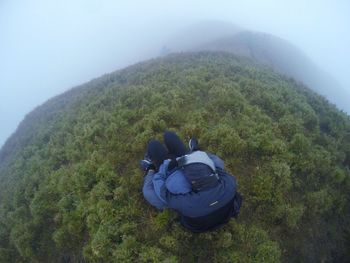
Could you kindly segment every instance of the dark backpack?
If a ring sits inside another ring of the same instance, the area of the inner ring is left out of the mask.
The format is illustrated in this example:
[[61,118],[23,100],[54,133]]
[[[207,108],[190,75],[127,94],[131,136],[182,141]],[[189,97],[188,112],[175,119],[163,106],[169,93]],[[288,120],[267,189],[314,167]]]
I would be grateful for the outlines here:
[[[236,191],[235,197],[234,198],[232,202],[232,210],[231,217],[237,218],[239,214],[240,210],[243,200],[243,199],[240,193]],[[230,174],[226,171],[222,169],[217,168],[217,174],[218,174],[220,178],[220,176],[233,176]]]
[[[224,206],[207,215],[198,217],[193,217],[181,216],[181,224],[186,228],[192,231],[197,233],[202,232],[211,231],[216,229],[229,222],[232,217],[237,218],[239,214],[243,199],[241,195],[237,191],[234,198],[230,201]],[[217,169],[217,173],[219,177],[222,176],[232,176],[226,171],[222,169]]]

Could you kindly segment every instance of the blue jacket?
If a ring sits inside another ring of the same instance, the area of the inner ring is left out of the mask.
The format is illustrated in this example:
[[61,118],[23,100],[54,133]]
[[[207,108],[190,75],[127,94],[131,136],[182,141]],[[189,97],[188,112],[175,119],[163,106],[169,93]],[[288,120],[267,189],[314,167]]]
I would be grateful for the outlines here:
[[[171,193],[176,194],[184,194],[188,193],[192,191],[191,187],[189,183],[183,174],[176,171],[173,173],[169,174],[165,182],[167,188]],[[167,207],[167,204],[161,200],[159,196],[156,194],[153,182],[154,175],[155,175],[153,171],[151,171],[145,176],[144,181],[143,190],[143,194],[146,200],[152,205],[161,210]],[[214,161],[215,166],[219,168],[224,169],[224,162],[217,156],[213,154],[208,153],[209,157]]]
[[[177,211],[182,215],[188,217],[199,217],[207,215],[215,211],[228,204],[234,197],[236,193],[236,181],[234,177],[227,174],[221,176],[218,185],[205,191],[193,192],[181,169],[167,175],[167,168],[170,160],[165,160],[157,173],[149,172],[145,178],[143,192],[145,199],[156,208],[161,209],[168,207]],[[223,161],[215,155],[209,154],[209,156],[214,162],[216,167],[223,169],[224,167]]]

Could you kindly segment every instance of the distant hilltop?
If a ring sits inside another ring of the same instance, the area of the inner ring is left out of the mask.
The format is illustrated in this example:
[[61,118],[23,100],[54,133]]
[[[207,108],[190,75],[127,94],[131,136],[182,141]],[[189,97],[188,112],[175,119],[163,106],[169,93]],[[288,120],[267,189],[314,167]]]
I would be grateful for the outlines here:
[[326,97],[331,102],[337,105],[339,109],[343,110],[350,114],[350,93],[343,88],[331,75],[323,70],[318,66],[301,50],[289,42],[278,37],[270,34],[248,30],[229,23],[217,21],[208,21],[199,23],[185,29],[165,44],[167,53],[173,52],[196,51],[226,51],[241,56],[247,57],[271,67],[274,70],[280,73],[293,78],[297,81],[302,82],[310,88],[320,94]]

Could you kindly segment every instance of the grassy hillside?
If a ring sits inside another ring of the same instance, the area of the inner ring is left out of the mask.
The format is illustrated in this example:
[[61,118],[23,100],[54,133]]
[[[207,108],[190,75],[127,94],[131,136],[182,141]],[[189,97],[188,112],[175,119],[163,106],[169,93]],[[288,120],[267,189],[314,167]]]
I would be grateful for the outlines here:
[[253,59],[271,67],[276,71],[301,81],[318,93],[324,95],[331,101],[337,104],[339,108],[350,113],[350,107],[348,102],[350,98],[350,94],[344,90],[336,80],[326,72],[322,70],[307,56],[299,49],[287,41],[272,35],[264,33],[249,31],[241,31],[237,33],[233,33],[229,36],[215,39],[206,43],[202,42],[192,49],[198,51],[223,51]]
[[[101,77],[52,99],[26,116],[16,132],[6,143],[0,153],[0,262],[332,262],[345,262],[350,260],[350,255],[346,254],[350,247],[349,217],[350,165],[350,121],[348,116],[340,112],[323,98],[294,81],[244,59],[225,53],[194,53],[173,55],[160,59],[148,61]],[[144,201],[141,191],[143,175],[137,167],[149,138],[160,138],[165,129],[175,130],[184,140],[196,135],[204,149],[223,157],[228,170],[236,176],[244,201],[240,217],[217,231],[201,234],[193,234],[181,228],[173,211],[159,213]]]

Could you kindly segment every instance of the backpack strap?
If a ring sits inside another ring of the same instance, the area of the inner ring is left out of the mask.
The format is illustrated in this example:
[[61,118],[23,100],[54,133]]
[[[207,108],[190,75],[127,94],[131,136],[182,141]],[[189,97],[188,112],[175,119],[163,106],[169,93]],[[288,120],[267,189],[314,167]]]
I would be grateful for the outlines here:
[[185,177],[191,184],[193,191],[197,192],[201,190],[209,189],[218,185],[219,181],[219,177],[217,173],[216,168],[214,163],[206,153],[202,151],[194,151],[194,152],[177,158],[178,168],[183,169]]
[[203,151],[195,151],[191,153],[177,158],[176,159],[178,163],[178,166],[181,167],[191,164],[196,163],[201,163],[206,165],[210,167],[214,174],[216,174],[216,168],[214,163],[207,154]]

